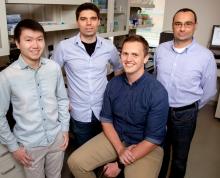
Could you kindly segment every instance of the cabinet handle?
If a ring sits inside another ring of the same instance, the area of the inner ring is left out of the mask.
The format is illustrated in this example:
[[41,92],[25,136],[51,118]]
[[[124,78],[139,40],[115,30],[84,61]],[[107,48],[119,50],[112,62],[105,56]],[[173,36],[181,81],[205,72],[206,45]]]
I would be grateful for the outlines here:
[[2,157],[9,153],[9,151],[7,150],[1,154],[0,157]]
[[1,171],[1,175],[5,175],[10,172],[14,169],[15,169],[16,166],[14,164],[12,167],[7,170],[6,170],[2,172]]

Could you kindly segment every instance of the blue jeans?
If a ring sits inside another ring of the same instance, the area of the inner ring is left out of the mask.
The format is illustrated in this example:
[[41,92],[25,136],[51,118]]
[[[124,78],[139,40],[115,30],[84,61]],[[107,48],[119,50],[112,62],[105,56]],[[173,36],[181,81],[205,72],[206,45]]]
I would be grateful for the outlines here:
[[102,127],[100,121],[96,118],[94,114],[92,112],[92,117],[91,122],[83,122],[77,121],[72,118],[71,119],[70,130],[72,133],[74,137],[74,147],[78,148],[79,147],[92,138],[98,134],[102,131]]
[[196,103],[194,107],[185,110],[175,111],[171,108],[170,107],[167,126],[167,133],[163,147],[164,147],[164,156],[162,165],[160,173],[158,178],[166,178],[166,175],[168,171],[168,169],[170,158],[171,148],[172,146],[172,156],[171,169],[169,178],[184,178],[186,170],[186,166],[191,142],[195,131],[198,111],[198,103]]

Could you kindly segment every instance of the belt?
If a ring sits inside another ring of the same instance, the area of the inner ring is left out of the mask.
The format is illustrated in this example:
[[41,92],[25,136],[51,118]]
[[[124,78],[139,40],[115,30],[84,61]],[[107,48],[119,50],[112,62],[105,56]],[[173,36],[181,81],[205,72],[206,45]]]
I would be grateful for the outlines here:
[[197,101],[193,103],[192,104],[180,107],[171,107],[169,108],[173,111],[181,111],[189,109],[196,107],[196,106],[198,102]]

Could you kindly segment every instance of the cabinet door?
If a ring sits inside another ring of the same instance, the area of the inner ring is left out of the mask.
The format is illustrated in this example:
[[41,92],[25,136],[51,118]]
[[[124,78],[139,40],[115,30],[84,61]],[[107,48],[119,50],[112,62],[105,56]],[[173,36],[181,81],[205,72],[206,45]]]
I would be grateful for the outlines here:
[[113,15],[113,20],[111,28],[112,28],[114,36],[123,35],[127,34],[128,32],[129,19],[129,15],[127,14],[131,14],[129,12],[128,0],[114,0],[114,3],[111,4],[115,5],[113,7],[114,12]]
[[[134,30],[135,30],[134,32],[135,34],[136,32],[136,29],[143,29],[154,26],[153,25],[152,23],[152,19],[149,18],[148,14],[144,13],[143,12],[142,8],[151,9],[155,7],[154,2],[153,0],[149,1],[151,0],[135,1],[131,0],[129,1],[130,13],[130,21],[129,30]],[[132,33],[133,33],[132,31],[129,32]],[[138,13],[139,11],[140,13],[140,14]]]
[[1,0],[0,3],[0,18],[1,16],[0,25],[0,56],[4,56],[9,54],[9,50],[8,35],[7,30],[6,13],[6,9],[4,1]]
[[92,2],[98,6],[100,10],[101,16],[101,23],[99,29],[99,35],[103,37],[107,37],[123,35],[128,34],[128,16],[129,12],[128,4],[128,0],[93,0]]

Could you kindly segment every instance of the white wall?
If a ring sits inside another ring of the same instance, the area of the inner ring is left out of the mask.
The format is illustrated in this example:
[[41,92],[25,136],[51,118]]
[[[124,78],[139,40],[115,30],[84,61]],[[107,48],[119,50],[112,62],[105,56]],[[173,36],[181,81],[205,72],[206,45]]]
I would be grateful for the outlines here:
[[[170,30],[172,30],[171,26],[172,22],[172,18],[176,11],[182,8],[189,8],[193,9],[196,13],[198,18],[198,26],[194,36],[199,43],[204,46],[207,46],[211,36],[212,28],[213,25],[220,25],[220,0],[165,0],[165,9],[164,16],[163,31]],[[155,1],[159,1],[161,0],[157,0]]]

